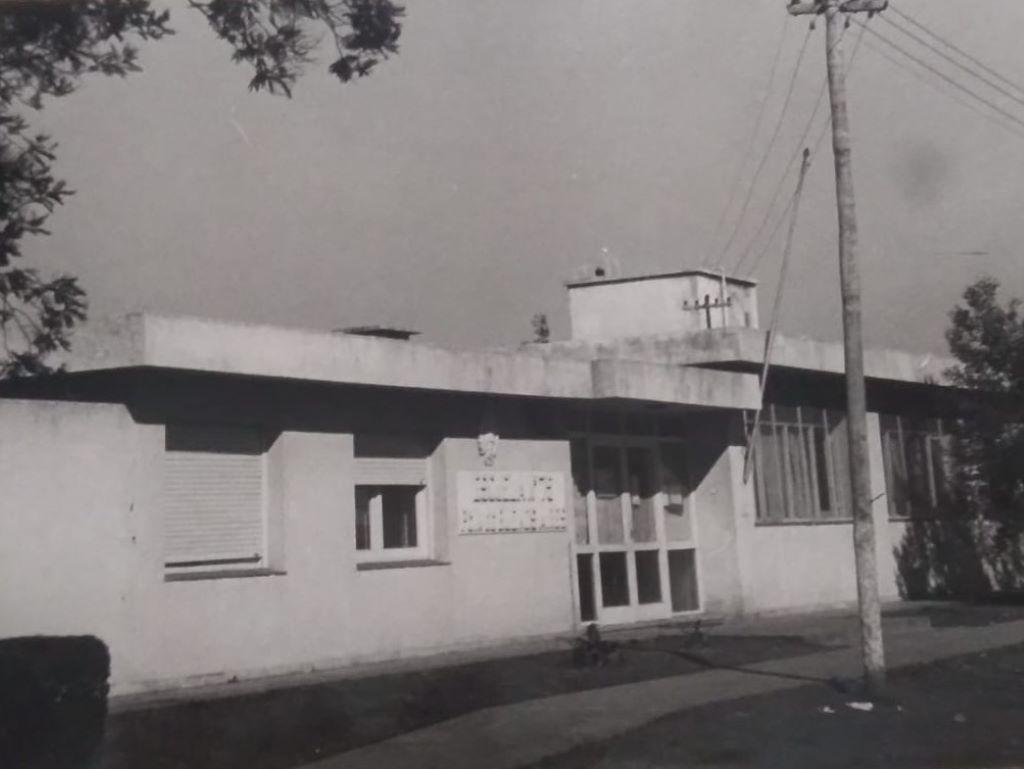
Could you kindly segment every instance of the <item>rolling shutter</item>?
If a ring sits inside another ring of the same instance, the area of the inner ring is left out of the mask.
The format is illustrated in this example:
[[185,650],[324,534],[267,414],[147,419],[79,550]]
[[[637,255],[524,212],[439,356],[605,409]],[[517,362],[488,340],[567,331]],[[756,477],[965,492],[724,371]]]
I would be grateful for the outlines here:
[[408,485],[421,486],[426,485],[427,473],[426,461],[421,458],[380,458],[359,457],[355,458],[355,485]]
[[205,564],[260,563],[264,556],[264,455],[258,434],[239,430],[191,429],[184,440],[173,441],[169,427],[168,442],[164,465],[164,531],[165,561],[168,566],[196,566]]

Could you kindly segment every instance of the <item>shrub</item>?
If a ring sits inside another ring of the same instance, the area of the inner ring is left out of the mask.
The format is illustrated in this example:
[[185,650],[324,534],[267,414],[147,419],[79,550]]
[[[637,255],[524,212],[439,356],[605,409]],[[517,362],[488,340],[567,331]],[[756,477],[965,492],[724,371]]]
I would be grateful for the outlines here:
[[82,769],[96,764],[103,737],[106,713],[110,659],[105,643],[92,636],[57,637],[34,636],[0,639],[0,766],[30,769]]

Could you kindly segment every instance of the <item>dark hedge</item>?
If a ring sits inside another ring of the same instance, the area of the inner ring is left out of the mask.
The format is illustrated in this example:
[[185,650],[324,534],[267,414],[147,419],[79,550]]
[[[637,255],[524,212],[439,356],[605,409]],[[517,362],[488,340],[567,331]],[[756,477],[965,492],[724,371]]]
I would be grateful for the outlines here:
[[103,738],[106,715],[110,658],[105,643],[91,636],[53,637],[34,636],[0,639],[0,767],[17,767],[27,769],[86,769],[97,764]]

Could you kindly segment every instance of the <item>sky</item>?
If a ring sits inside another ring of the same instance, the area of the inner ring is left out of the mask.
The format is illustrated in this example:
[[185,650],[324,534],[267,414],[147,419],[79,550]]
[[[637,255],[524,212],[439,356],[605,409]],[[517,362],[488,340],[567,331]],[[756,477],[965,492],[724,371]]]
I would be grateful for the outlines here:
[[[424,340],[455,346],[501,345],[530,338],[533,314],[548,313],[555,339],[569,334],[564,281],[601,262],[624,276],[720,264],[730,269],[767,215],[770,229],[779,213],[766,208],[814,108],[824,77],[824,24],[812,32],[800,68],[795,68],[810,18],[790,18],[780,0],[409,0],[399,53],[366,78],[343,86],[326,73],[327,54],[308,69],[290,99],[246,90],[250,74],[195,10],[171,0],[173,37],[142,45],[142,72],[123,79],[93,79],[30,119],[60,142],[57,170],[78,193],[50,219],[52,236],[25,244],[26,261],[43,270],[75,273],[89,294],[93,317],[143,311],[326,329],[363,324],[391,324],[420,330]],[[871,345],[943,353],[947,315],[966,285],[984,274],[999,278],[1007,295],[1024,296],[1024,137],[1024,125],[1012,130],[962,105],[963,96],[939,80],[906,72],[879,54],[870,33],[857,51],[848,83],[866,340]],[[779,322],[782,333],[831,340],[841,336],[832,151],[826,140],[813,160],[802,200]],[[1017,82],[1024,82],[1021,0],[899,0],[897,7]],[[779,236],[756,263],[764,324],[777,290],[782,244]],[[871,26],[949,72],[937,58],[878,19]],[[760,158],[766,159],[742,221],[734,221]],[[732,206],[715,236],[739,166],[752,145]],[[1024,106],[986,91],[1023,119]],[[856,26],[843,37],[847,56],[858,38]],[[765,116],[753,145],[750,138],[763,101]],[[784,114],[781,109],[794,71],[793,95]],[[784,201],[796,184],[792,171],[784,182]],[[781,51],[773,83],[768,78],[776,51]],[[733,249],[721,251],[738,225]],[[761,237],[746,265],[765,248]],[[777,122],[778,140],[766,153]]]

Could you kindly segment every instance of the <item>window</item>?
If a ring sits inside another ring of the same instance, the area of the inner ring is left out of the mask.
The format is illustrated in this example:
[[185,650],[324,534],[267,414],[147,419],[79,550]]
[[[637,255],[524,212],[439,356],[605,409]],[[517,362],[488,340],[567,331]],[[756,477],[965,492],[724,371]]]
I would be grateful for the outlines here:
[[[355,527],[354,536],[358,561],[396,561],[425,559],[429,556],[426,488],[427,464],[422,451],[410,446],[390,451],[366,439],[357,440],[355,466]],[[368,453],[415,453],[421,456],[359,456]]]
[[168,575],[261,569],[268,567],[266,481],[266,456],[272,440],[264,431],[256,429],[168,425],[165,436],[163,503],[164,560]]
[[[847,452],[845,416],[841,413],[808,407],[788,407],[769,405],[762,411],[754,444],[754,475],[757,504],[757,521],[763,523],[804,522],[848,520],[852,511],[847,471]],[[753,429],[753,415],[747,415],[747,430]]]
[[940,420],[881,415],[881,432],[889,514],[891,518],[929,517],[940,514],[950,505],[952,438]]

